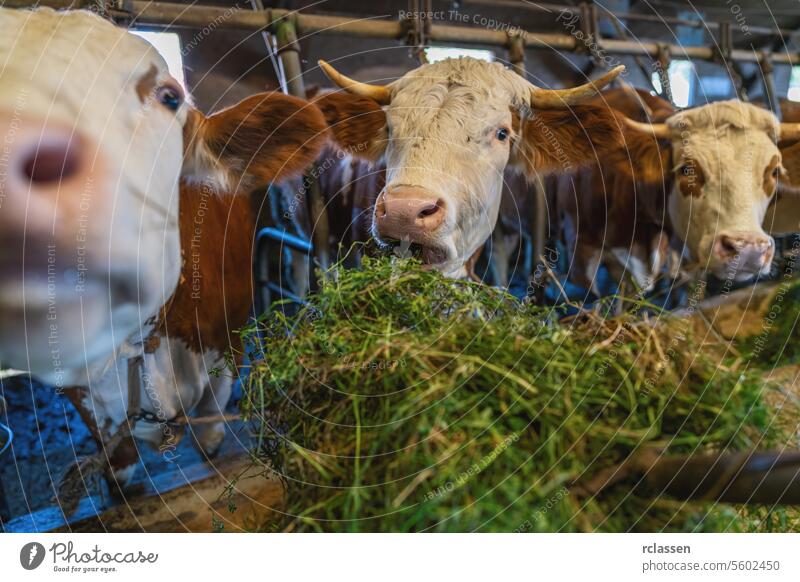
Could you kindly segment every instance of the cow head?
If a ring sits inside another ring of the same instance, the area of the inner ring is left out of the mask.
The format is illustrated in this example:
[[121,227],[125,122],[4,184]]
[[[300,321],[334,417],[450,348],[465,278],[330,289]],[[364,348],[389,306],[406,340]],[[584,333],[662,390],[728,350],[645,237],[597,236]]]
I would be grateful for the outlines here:
[[774,241],[761,227],[783,171],[782,156],[776,144],[783,130],[776,117],[766,110],[738,101],[724,101],[677,113],[662,124],[644,124],[626,120],[634,134],[626,134],[630,161],[638,178],[648,182],[665,183],[669,192],[669,214],[675,233],[684,243],[691,258],[720,278],[742,281],[757,275],[768,273],[774,252]]
[[541,90],[501,64],[461,57],[421,66],[386,86],[365,85],[343,76],[324,61],[319,62],[329,77],[348,92],[323,95],[317,102],[329,123],[338,145],[349,153],[373,161],[385,159],[387,184],[376,200],[372,228],[377,241],[406,241],[419,247],[423,261],[451,276],[463,276],[466,262],[480,249],[494,228],[500,205],[504,170],[508,164],[532,177],[538,172],[562,172],[596,158],[599,152],[620,145],[618,122],[606,108],[580,104],[617,76],[624,67],[618,67],[594,83],[567,90]]
[[0,361],[58,383],[93,360],[111,355],[114,348],[143,326],[173,292],[181,269],[178,222],[179,179],[205,182],[222,193],[300,171],[317,154],[328,128],[319,111],[301,100],[274,94],[257,95],[208,118],[191,107],[160,55],[149,43],[85,11],[57,12],[47,9],[29,11],[0,8],[0,62],[0,264]]

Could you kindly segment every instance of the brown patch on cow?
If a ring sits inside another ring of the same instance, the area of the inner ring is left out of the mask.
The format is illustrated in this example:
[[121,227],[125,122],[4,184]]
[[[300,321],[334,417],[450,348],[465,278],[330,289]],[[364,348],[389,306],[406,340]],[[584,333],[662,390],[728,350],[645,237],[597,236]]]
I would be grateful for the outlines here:
[[332,131],[336,144],[347,153],[372,163],[377,162],[383,154],[386,147],[388,137],[386,115],[379,103],[371,99],[342,92],[332,92],[324,94],[312,102],[320,108]]
[[705,183],[705,177],[702,169],[697,161],[692,158],[685,158],[682,165],[676,170],[679,189],[683,196],[700,197]]
[[800,141],[794,144],[780,149],[782,164],[784,171],[779,182],[778,189],[781,191],[789,191],[793,193],[800,191]]
[[670,178],[672,163],[672,148],[668,141],[658,139],[653,136],[626,128],[623,132],[623,146],[616,150],[608,153],[604,158],[603,165],[608,168],[626,175],[639,184],[661,185]]
[[234,183],[249,177],[248,185],[264,184],[298,175],[315,160],[328,138],[327,125],[320,110],[302,99],[278,93],[262,93],[248,97],[235,106],[223,110],[206,119],[203,135],[205,145],[232,174]]
[[527,176],[532,177],[539,173],[559,173],[572,171],[579,167],[598,161],[605,153],[618,149],[622,141],[620,125],[614,113],[607,107],[591,105],[579,105],[565,110],[535,110],[532,117],[519,120],[519,114],[512,109],[512,126],[521,127],[520,136],[516,141],[512,150],[511,163],[522,170]]
[[227,174],[229,183],[237,189],[245,190],[277,180],[282,180],[298,175],[314,161],[329,137],[326,121],[318,108],[299,98],[277,93],[261,93],[249,97],[237,104],[206,118],[197,110],[190,110],[184,129],[184,151],[186,160],[213,166],[205,169],[207,173],[222,172]]
[[252,266],[252,249],[256,225],[249,196],[220,195],[207,187],[181,184],[179,217],[182,260],[181,277],[173,296],[162,309],[156,326],[158,333],[183,342],[191,350],[198,353],[212,348],[222,354],[232,347],[241,350],[241,346],[234,343],[235,331],[247,323],[253,299]]
[[781,175],[782,168],[780,156],[776,154],[772,158],[764,172],[763,183],[763,191],[767,197],[771,197],[775,192],[777,188],[778,180]]
[[153,93],[157,83],[158,71],[154,64],[150,68],[139,80],[136,85],[136,91],[140,101],[144,104]]
[[[669,102],[642,89],[630,89],[618,88],[605,91],[590,99],[585,103],[608,107],[622,114],[631,119],[642,122],[660,123],[676,112],[674,108]],[[643,103],[647,110],[642,107]]]
[[184,159],[189,159],[195,156],[197,148],[201,147],[202,141],[202,130],[206,118],[201,112],[193,108],[188,108],[187,117],[183,127],[183,145]]

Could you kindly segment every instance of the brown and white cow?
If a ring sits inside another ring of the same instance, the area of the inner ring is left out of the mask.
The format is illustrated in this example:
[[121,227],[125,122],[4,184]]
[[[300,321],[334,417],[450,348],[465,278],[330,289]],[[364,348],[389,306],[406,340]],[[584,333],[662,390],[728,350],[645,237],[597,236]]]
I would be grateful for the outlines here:
[[[227,195],[299,173],[317,154],[326,141],[327,127],[320,111],[302,100],[274,93],[254,95],[238,105],[206,118],[189,104],[177,82],[169,76],[165,61],[149,43],[86,11],[18,10],[0,8],[0,139],[0,262],[4,275],[0,283],[0,361],[61,387],[83,386],[82,412],[92,416],[102,428],[112,431],[125,419],[128,396],[126,359],[143,354],[143,339],[162,336],[157,350],[144,355],[140,408],[166,419],[208,402],[224,407],[225,386],[216,395],[206,369],[218,363],[226,330],[239,326],[251,302],[249,237],[253,235],[244,197]],[[203,448],[211,451],[219,441],[219,429],[212,426]],[[160,442],[152,428],[142,427],[144,437]]]
[[[640,290],[649,291],[657,277],[664,272],[666,266],[674,267],[679,262],[669,244],[673,233],[670,225],[663,185],[660,181],[636,180],[638,164],[652,161],[644,159],[630,160],[641,154],[636,150],[641,138],[627,130],[625,144],[597,164],[591,164],[571,174],[547,180],[547,189],[559,235],[567,250],[567,276],[570,281],[599,295],[598,272],[601,265],[605,265],[613,279],[622,286],[630,279]],[[663,121],[675,113],[675,109],[666,101],[640,89],[634,94],[627,88],[607,90],[591,101],[600,106],[605,106],[629,119]],[[660,165],[661,159],[651,160]]]
[[[557,204],[564,218],[561,230],[571,256],[570,279],[586,288],[594,288],[598,266],[604,262],[617,280],[631,277],[645,292],[667,265],[674,276],[683,256],[700,271],[709,271],[720,278],[741,281],[769,272],[775,244],[768,232],[780,232],[778,222],[790,222],[797,231],[798,221],[785,201],[780,218],[774,223],[767,210],[775,205],[775,194],[785,161],[791,165],[797,156],[791,148],[778,149],[777,139],[796,135],[795,124],[781,124],[769,111],[738,101],[718,102],[676,113],[669,103],[641,91],[635,99],[628,91],[611,90],[596,98],[621,114],[626,127],[625,145],[607,156],[603,163],[588,167],[558,184]],[[659,123],[641,123],[646,116]]]
[[345,151],[370,162],[386,161],[386,184],[376,202],[373,218],[373,231],[379,241],[407,241],[419,247],[424,262],[455,278],[466,275],[466,266],[490,236],[497,221],[505,167],[512,167],[532,178],[539,172],[563,172],[593,159],[620,144],[619,124],[609,109],[581,103],[618,75],[621,67],[590,84],[568,90],[547,90],[536,87],[501,64],[461,57],[421,66],[386,86],[366,85],[343,76],[327,63],[320,62],[327,75],[347,92],[328,93],[315,100],[329,121],[336,142]]
[[769,273],[775,246],[772,238],[762,227],[769,206],[773,201],[781,177],[787,177],[782,158],[794,158],[792,150],[778,148],[778,139],[797,136],[796,124],[781,124],[771,112],[741,101],[723,101],[679,112],[658,124],[628,123],[634,133],[627,134],[630,157],[621,164],[630,165],[638,182],[661,187],[666,195],[666,215],[674,233],[684,244],[685,254],[702,269],[709,271],[719,278],[740,281]]

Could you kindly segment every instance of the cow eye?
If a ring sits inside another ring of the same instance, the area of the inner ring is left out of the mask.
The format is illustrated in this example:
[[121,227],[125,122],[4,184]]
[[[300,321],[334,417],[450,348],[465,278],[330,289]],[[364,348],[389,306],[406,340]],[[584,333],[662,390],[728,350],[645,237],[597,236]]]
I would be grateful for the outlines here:
[[779,178],[780,174],[780,167],[775,167],[772,171],[772,177],[776,179],[776,180]]
[[503,142],[507,140],[510,134],[510,130],[509,129],[505,127],[500,127],[502,128],[498,128],[496,134],[496,138],[501,142]]
[[693,167],[689,164],[684,164],[678,170],[681,175],[687,177],[691,177],[694,173]]
[[183,102],[183,95],[181,91],[175,87],[168,85],[160,86],[156,91],[156,99],[169,110],[173,111],[177,111]]

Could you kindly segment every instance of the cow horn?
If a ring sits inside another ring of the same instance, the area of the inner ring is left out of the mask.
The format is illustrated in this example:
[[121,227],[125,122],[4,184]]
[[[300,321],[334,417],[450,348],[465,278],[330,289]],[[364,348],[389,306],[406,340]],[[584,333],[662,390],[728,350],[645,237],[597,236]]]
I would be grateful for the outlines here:
[[334,84],[350,93],[372,99],[383,105],[389,105],[391,98],[390,89],[386,86],[374,85],[359,82],[340,73],[337,70],[324,60],[319,60],[318,63],[326,75]]
[[576,104],[584,100],[595,96],[621,73],[625,70],[625,65],[619,65],[596,80],[573,88],[556,90],[544,89],[533,86],[531,93],[531,103],[533,107],[544,109],[563,109]]
[[667,124],[661,123],[655,124],[639,122],[626,117],[622,116],[624,123],[632,130],[651,135],[653,135],[657,138],[664,139],[669,138],[670,134],[670,130]]
[[800,123],[780,123],[780,134],[779,139],[784,140],[796,139],[800,138]]

